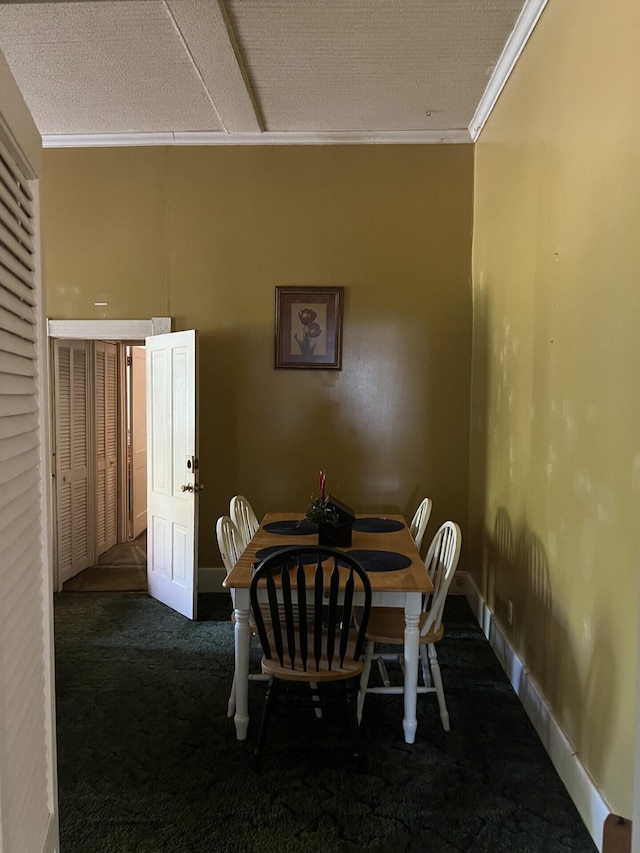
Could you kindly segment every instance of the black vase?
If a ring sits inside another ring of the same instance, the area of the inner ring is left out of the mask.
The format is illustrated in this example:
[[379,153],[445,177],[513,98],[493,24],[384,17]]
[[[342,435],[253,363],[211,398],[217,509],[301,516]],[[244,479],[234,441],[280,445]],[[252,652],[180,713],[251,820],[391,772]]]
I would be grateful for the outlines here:
[[336,525],[320,522],[318,526],[318,544],[331,547],[342,547],[351,546],[352,540],[352,523],[346,522]]

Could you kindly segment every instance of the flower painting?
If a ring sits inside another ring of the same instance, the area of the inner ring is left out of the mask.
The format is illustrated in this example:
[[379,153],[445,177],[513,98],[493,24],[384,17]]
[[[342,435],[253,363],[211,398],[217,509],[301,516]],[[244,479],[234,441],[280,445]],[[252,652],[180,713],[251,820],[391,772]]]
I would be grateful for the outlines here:
[[[314,356],[324,356],[326,352],[326,305],[320,304],[315,304],[299,309],[296,304],[292,304],[291,311],[297,314],[298,324],[292,319],[293,339],[298,346],[300,352],[305,358],[310,359]],[[295,345],[292,340],[290,348],[295,349]]]
[[275,368],[304,368],[341,369],[342,315],[342,305],[343,287],[290,287],[276,287]]

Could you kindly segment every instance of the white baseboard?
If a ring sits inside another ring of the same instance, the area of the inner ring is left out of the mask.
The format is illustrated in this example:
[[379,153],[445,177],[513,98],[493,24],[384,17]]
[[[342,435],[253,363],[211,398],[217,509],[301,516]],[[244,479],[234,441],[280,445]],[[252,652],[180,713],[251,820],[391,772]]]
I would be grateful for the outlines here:
[[223,567],[199,567],[198,572],[198,593],[224,592],[228,593],[229,591],[222,587],[222,582],[227,574]]
[[534,678],[527,669],[526,664],[514,650],[501,625],[482,597],[473,578],[467,574],[465,581],[467,599],[473,612],[550,757],[553,764],[575,805],[598,850],[602,851],[604,821],[612,811],[578,756],[575,748],[558,722]]
[[59,845],[59,835],[58,818],[57,814],[51,814],[47,834],[43,848],[43,853],[59,853],[60,846]]

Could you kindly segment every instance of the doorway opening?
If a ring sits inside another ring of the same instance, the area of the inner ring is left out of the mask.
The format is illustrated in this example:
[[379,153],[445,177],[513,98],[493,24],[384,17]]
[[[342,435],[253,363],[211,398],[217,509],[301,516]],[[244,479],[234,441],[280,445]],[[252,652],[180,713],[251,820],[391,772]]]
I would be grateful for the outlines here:
[[57,340],[52,341],[52,437],[54,452],[54,520],[56,536],[56,558],[57,588],[65,591],[146,591],[146,371],[144,346],[136,342],[97,340]]
[[[197,392],[197,330],[171,331],[171,317],[158,317],[147,320],[47,320],[47,328],[52,350],[55,378],[58,358],[62,352],[65,382],[52,383],[52,434],[54,440],[52,500],[56,523],[54,556],[58,556],[54,586],[60,592],[65,582],[96,562],[98,555],[114,545],[128,541],[128,518],[122,496],[124,484],[135,489],[136,477],[126,478],[128,439],[121,415],[115,420],[119,427],[109,432],[104,424],[113,422],[105,413],[113,413],[112,398],[117,399],[120,413],[127,409],[123,399],[127,371],[115,382],[111,347],[144,345],[149,381],[144,395],[149,447],[147,488],[146,507],[149,537],[147,543],[147,593],[188,618],[197,619],[197,577],[198,493],[203,487],[198,477]],[[98,440],[104,436],[104,454],[94,453],[93,446],[71,441],[71,435],[83,435],[82,426],[93,421]],[[68,413],[66,420],[58,418],[56,404],[65,394],[69,397],[69,406],[58,408]],[[107,513],[91,511],[103,502]],[[105,401],[105,406],[93,406],[92,399]],[[115,441],[118,457],[109,454]],[[77,431],[69,425],[77,420],[80,425]],[[132,434],[129,445],[133,451],[136,443]],[[100,359],[101,347],[105,348],[106,357]],[[112,366],[103,374],[101,365]],[[126,364],[123,359],[116,359],[116,365]],[[116,388],[111,395],[104,390]]]

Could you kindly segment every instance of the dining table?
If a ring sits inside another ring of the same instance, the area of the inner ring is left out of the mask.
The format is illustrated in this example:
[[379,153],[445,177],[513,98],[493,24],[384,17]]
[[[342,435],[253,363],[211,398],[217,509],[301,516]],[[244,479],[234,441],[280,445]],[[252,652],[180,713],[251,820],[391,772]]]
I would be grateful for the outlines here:
[[[417,727],[416,711],[419,652],[419,623],[423,597],[433,589],[422,559],[414,543],[405,520],[401,515],[358,515],[353,524],[351,545],[341,549],[352,554],[367,571],[372,591],[372,607],[402,607],[405,615],[404,646],[404,705],[403,726],[405,743],[414,743]],[[237,740],[246,740],[249,722],[248,699],[250,644],[250,586],[255,566],[271,552],[287,546],[318,545],[317,526],[306,521],[304,513],[288,512],[271,512],[264,517],[253,537],[223,582],[224,587],[234,591],[236,708],[234,718]]]

